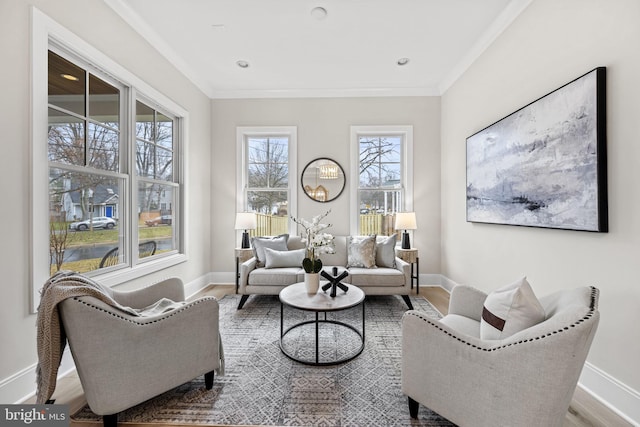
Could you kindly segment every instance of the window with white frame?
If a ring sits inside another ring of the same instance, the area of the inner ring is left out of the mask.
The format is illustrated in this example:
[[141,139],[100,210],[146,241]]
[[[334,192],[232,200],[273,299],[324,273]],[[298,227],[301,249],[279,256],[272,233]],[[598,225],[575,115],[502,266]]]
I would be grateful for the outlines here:
[[411,210],[413,205],[412,195],[413,191],[412,166],[412,126],[352,126],[351,131],[351,151],[352,155],[351,174],[354,178],[351,185],[352,194],[356,195],[351,202],[352,233],[364,235],[374,234],[383,235],[391,235],[395,233],[395,213]]
[[[59,269],[72,269],[97,278],[106,286],[114,286],[186,261],[184,225],[180,215],[184,202],[183,160],[179,154],[186,149],[189,113],[183,108],[73,33],[35,8],[31,8],[31,109],[30,274],[30,310],[36,312],[40,298],[39,290],[52,273]],[[137,167],[138,143],[148,144],[147,169]],[[137,119],[147,124],[147,134],[136,135]],[[136,118],[137,100],[151,110]],[[146,217],[153,221],[147,225]],[[145,200],[144,193],[151,193]]]
[[289,217],[295,214],[296,193],[295,188],[296,178],[296,127],[239,127],[237,130],[239,167],[237,212],[255,212],[257,216],[257,228],[251,231],[251,235],[276,235],[288,233],[290,224]]
[[[48,51],[48,130],[47,145],[49,168],[49,230],[50,274],[62,269],[84,273],[134,266],[178,249],[176,223],[180,183],[175,172],[178,117],[151,106],[151,102],[136,95],[136,89],[125,85],[80,58],[52,45]],[[129,108],[128,99],[138,97],[133,108]],[[130,118],[134,125],[133,133],[126,128]]]

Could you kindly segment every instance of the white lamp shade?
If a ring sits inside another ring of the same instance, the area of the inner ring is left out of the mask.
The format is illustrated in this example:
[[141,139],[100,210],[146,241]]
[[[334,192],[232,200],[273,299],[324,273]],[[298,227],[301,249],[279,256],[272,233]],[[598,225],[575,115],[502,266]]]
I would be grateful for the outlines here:
[[240,212],[236,214],[235,230],[252,230],[257,228],[257,215],[253,212]]
[[413,230],[417,229],[417,226],[415,212],[401,212],[397,213],[396,212],[395,227],[396,230]]

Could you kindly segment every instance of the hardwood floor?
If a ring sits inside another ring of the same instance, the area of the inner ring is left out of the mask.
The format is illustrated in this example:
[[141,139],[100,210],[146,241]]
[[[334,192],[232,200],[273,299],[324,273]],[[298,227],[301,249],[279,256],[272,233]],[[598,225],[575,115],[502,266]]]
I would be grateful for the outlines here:
[[[631,425],[580,387],[577,387],[564,423],[564,427],[622,427]],[[72,415],[86,404],[81,385],[75,372],[58,380],[56,389],[52,397],[59,404],[68,404]],[[446,315],[448,311],[449,294],[445,289],[435,286],[421,286],[420,295],[428,300],[441,314]],[[228,294],[233,294],[235,290],[235,285],[212,285],[190,298],[191,299],[206,295],[214,296],[220,298]],[[80,423],[72,421],[70,425],[74,427],[95,427],[97,424],[87,423]],[[32,398],[23,403],[35,403],[35,398]],[[162,425],[154,424],[154,426],[162,427]]]

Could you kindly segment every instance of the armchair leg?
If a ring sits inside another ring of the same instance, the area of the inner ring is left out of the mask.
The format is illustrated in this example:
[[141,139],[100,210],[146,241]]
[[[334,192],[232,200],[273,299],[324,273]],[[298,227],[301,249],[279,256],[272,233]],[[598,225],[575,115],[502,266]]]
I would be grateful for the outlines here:
[[402,297],[407,306],[408,306],[409,310],[413,310],[414,309],[412,305],[411,301],[408,295],[402,295]]
[[414,400],[410,397],[408,397],[408,401],[410,417],[416,419],[418,418],[419,404],[418,402]]
[[242,309],[243,305],[245,304],[249,297],[249,295],[242,295],[241,299],[237,308],[238,310]]
[[211,390],[213,386],[214,378],[214,371],[210,371],[212,372],[205,373],[204,377],[205,379],[205,386],[207,390]]
[[105,415],[103,417],[103,426],[106,427],[117,427],[117,422],[118,414],[116,413],[117,414]]

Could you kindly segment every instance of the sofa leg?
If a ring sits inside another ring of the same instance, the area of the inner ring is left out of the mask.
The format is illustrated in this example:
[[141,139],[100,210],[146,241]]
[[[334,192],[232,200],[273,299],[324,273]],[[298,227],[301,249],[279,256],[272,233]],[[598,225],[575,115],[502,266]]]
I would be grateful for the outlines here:
[[241,299],[237,308],[238,310],[243,308],[243,306],[246,302],[249,297],[249,295],[242,295]]
[[402,295],[402,297],[407,306],[408,306],[409,310],[413,310],[414,309],[411,302],[410,297],[407,295]]
[[106,427],[117,427],[117,422],[118,414],[116,413],[117,414],[105,415],[103,417],[103,426]]
[[408,397],[408,401],[410,417],[416,419],[418,418],[419,404],[418,402],[414,400],[410,397]]
[[205,373],[204,377],[205,379],[205,386],[207,390],[211,390],[213,386],[214,378],[214,371],[210,371],[212,372]]

